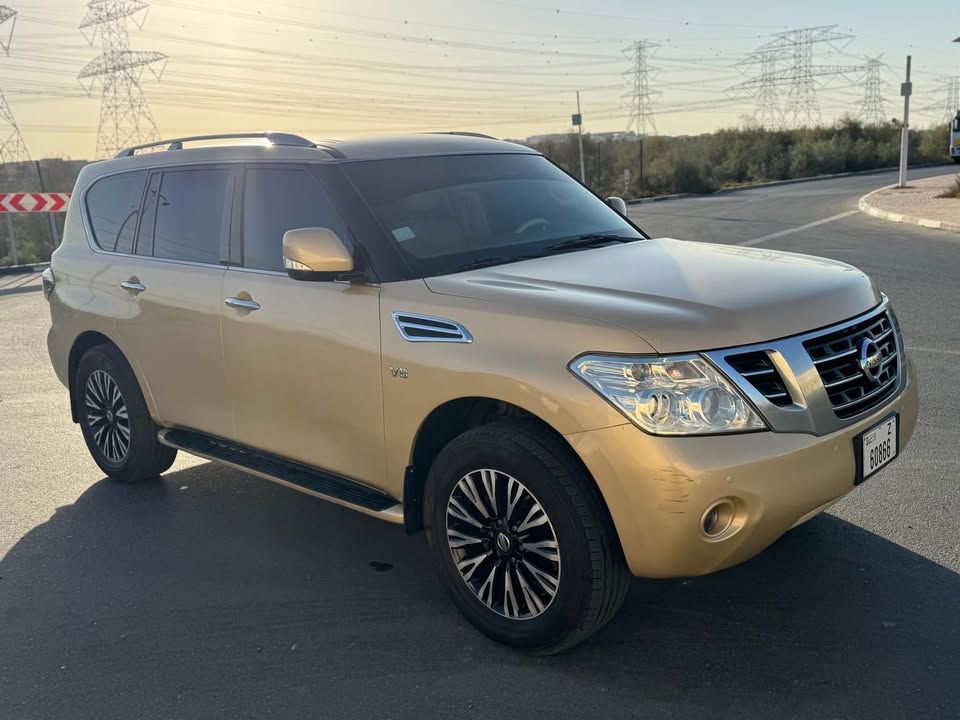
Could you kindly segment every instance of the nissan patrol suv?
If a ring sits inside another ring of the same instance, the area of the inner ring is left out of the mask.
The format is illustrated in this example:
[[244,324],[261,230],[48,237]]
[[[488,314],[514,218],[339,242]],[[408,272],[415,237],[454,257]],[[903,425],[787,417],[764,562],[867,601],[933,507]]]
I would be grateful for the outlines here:
[[435,564],[456,605],[477,628],[499,641],[544,654],[576,645],[610,620],[623,601],[631,575],[652,578],[701,575],[743,562],[842,497],[898,456],[913,432],[918,412],[917,385],[890,302],[860,270],[840,262],[783,252],[648,237],[627,218],[623,200],[599,198],[540,154],[522,146],[466,133],[318,142],[279,132],[177,139],[130,149],[80,172],[62,240],[43,279],[51,310],[50,357],[93,458],[105,474],[123,483],[154,479],[170,467],[179,449],[424,533]]

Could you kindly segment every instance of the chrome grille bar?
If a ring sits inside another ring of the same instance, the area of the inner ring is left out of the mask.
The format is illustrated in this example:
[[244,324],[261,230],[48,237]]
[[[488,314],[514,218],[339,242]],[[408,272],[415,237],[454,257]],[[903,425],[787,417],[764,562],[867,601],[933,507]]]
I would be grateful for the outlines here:
[[[883,297],[882,301],[872,309],[855,317],[815,331],[750,345],[707,351],[702,355],[734,382],[774,431],[822,435],[838,431],[876,412],[898,395],[907,379],[903,347],[897,324],[887,299]],[[866,365],[866,360],[879,353],[880,357],[872,367]],[[864,340],[872,340],[872,345],[864,347]]]
[[896,383],[897,377],[893,376],[884,384],[856,399],[843,404],[834,406],[835,410],[839,411],[870,399],[883,393],[883,391],[888,390],[895,381]]

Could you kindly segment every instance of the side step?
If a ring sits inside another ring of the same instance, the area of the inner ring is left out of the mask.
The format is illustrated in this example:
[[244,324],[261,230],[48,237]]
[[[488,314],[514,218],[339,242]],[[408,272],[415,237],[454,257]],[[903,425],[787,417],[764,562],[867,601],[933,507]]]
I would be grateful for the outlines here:
[[402,512],[398,500],[379,490],[311,466],[270,454],[253,448],[199,432],[181,429],[164,429],[159,432],[159,440],[166,445],[209,459],[222,462],[305,492],[338,502],[396,522],[402,522]]

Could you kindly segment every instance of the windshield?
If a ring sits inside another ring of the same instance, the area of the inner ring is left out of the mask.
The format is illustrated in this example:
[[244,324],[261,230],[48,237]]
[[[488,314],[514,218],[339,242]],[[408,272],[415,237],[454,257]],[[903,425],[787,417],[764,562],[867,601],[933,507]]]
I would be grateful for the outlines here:
[[[411,269],[419,277],[455,272],[471,265],[496,264],[557,251],[557,242],[588,236],[595,241],[582,247],[596,247],[597,234],[633,241],[645,237],[609,206],[539,154],[500,154],[421,157],[350,163],[342,167],[363,196],[387,234],[397,243]],[[562,251],[582,249],[575,243],[563,246]]]

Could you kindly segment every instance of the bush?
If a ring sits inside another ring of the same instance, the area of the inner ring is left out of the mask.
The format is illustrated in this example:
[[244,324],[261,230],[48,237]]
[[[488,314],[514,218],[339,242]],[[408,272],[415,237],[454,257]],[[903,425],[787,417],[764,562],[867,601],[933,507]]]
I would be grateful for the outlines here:
[[[642,174],[640,160],[640,141],[635,136],[602,141],[585,134],[584,147],[587,182],[598,194],[634,197],[683,192],[704,193],[728,186],[896,166],[899,160],[900,126],[894,122],[866,126],[855,118],[843,117],[833,126],[774,131],[751,127],[723,129],[714,133],[679,137],[657,136],[644,139]],[[911,164],[947,162],[949,128],[943,124],[911,132]],[[563,138],[533,145],[575,176],[579,176],[579,159],[576,135],[570,135]]]
[[960,198],[960,175],[956,175],[954,179],[954,184],[946,191],[937,197],[944,198]]

